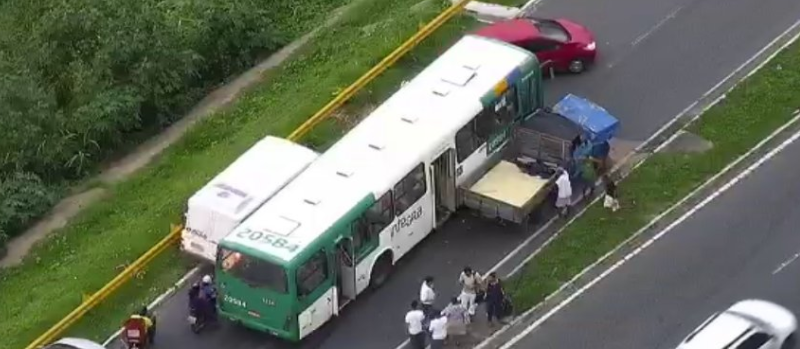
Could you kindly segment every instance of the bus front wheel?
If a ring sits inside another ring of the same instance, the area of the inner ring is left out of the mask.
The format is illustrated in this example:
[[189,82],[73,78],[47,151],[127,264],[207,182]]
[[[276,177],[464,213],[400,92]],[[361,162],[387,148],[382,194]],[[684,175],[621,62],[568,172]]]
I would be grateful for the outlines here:
[[371,288],[376,289],[382,286],[387,280],[392,271],[393,267],[391,257],[389,253],[382,255],[376,262],[374,266],[371,274],[370,283]]

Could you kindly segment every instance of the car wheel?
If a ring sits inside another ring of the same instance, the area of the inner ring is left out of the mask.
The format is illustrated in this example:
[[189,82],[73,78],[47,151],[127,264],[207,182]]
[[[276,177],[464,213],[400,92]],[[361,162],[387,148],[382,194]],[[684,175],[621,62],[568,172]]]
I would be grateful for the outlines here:
[[584,61],[579,59],[578,59],[571,61],[568,67],[569,72],[574,74],[578,74],[583,72],[584,71],[586,66]]
[[790,335],[784,340],[784,341],[781,347],[781,349],[794,349],[796,346],[796,337],[794,333]]
[[376,289],[383,285],[386,281],[391,273],[393,268],[390,254],[386,253],[388,254],[384,254],[378,259],[373,267],[372,274],[370,278],[370,288]]

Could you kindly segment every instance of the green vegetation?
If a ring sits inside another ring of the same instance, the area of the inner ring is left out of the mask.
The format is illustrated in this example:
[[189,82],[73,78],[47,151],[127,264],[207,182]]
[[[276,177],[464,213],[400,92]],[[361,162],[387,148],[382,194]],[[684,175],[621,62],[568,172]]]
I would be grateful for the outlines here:
[[[0,122],[0,198],[0,249],[7,238],[18,235],[35,219],[52,206],[63,188],[95,171],[98,164],[173,122],[212,88],[317,25],[335,8],[349,0],[194,0],[182,1],[160,0],[127,1],[115,0],[5,0],[0,2]],[[20,197],[20,192],[35,193],[35,199]]]
[[688,130],[714,143],[714,148],[702,154],[656,154],[632,173],[620,186],[622,210],[613,214],[599,205],[594,205],[581,217],[563,231],[561,235],[530,262],[518,280],[510,280],[510,285],[520,282],[519,287],[511,290],[520,309],[531,307],[538,303],[568,280],[644,226],[655,216],[685,196],[736,158],[747,151],[791,118],[800,104],[800,95],[795,91],[800,77],[800,47],[796,43],[780,54],[760,71],[741,83],[719,104],[708,111]]
[[[326,103],[339,91],[354,81],[449,4],[439,0],[365,0],[356,2],[338,22],[315,38],[287,63],[271,73],[270,81],[251,91],[231,108],[203,121],[153,164],[131,179],[110,188],[110,198],[86,210],[70,224],[33,251],[20,267],[0,272],[1,307],[6,315],[0,326],[0,335],[8,339],[0,344],[0,349],[16,349],[24,346],[79,304],[83,295],[98,290],[126,265],[139,256],[167,233],[170,223],[179,222],[187,198],[249,147],[267,134],[286,135]],[[423,67],[477,22],[465,17],[456,17],[347,104],[342,115],[320,125],[308,138],[308,143],[322,149],[332,142],[371,105],[375,105],[398,87],[399,83]],[[175,249],[160,257],[141,275],[72,328],[70,334],[99,339],[111,333],[125,316],[173,283],[188,267]]]

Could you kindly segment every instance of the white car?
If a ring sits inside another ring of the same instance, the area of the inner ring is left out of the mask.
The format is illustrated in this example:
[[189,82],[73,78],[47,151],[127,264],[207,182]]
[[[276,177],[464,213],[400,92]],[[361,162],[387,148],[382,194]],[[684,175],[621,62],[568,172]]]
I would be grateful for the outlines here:
[[107,349],[100,344],[94,342],[86,339],[76,338],[64,338],[43,348],[44,349]]
[[726,310],[713,315],[695,330],[679,345],[677,349],[787,349],[794,348],[796,339],[797,320],[792,312],[779,305],[763,300],[744,300],[736,303]]

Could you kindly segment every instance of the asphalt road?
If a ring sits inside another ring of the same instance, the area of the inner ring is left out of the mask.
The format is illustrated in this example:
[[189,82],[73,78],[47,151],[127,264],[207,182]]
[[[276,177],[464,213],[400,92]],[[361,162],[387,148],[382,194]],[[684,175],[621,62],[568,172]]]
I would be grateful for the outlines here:
[[721,310],[742,299],[757,298],[773,301],[800,315],[800,261],[794,260],[800,252],[800,186],[796,183],[800,175],[800,165],[797,161],[800,142],[795,142],[750,175],[708,204],[649,247],[570,303],[531,332],[513,348],[671,349],[715,311]]
[[[800,2],[793,0],[602,0],[543,0],[535,9],[534,15],[571,18],[588,26],[597,33],[600,56],[598,66],[581,76],[562,76],[546,83],[548,100],[552,102],[569,91],[589,98],[603,105],[622,121],[621,138],[640,142],[699,97],[800,17]],[[459,270],[467,264],[482,270],[488,269],[515,248],[533,232],[521,233],[474,218],[462,217],[453,220],[422,244],[398,267],[389,283],[379,292],[359,300],[345,310],[344,314],[299,347],[306,348],[340,349],[349,347],[362,348],[394,348],[406,338],[402,320],[409,299],[416,297],[421,277],[429,273],[439,279],[438,286],[441,295],[456,293],[455,279]],[[267,336],[229,325],[196,337],[190,332],[185,321],[186,308],[185,289],[159,309],[159,347],[175,349],[272,349],[292,347]]]

